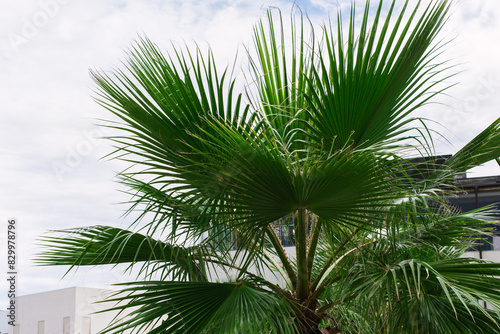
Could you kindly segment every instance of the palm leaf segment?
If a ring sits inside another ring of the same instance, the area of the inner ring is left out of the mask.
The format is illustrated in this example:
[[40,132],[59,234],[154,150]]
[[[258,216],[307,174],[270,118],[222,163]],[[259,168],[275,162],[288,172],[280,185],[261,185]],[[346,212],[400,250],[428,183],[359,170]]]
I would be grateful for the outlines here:
[[[261,290],[250,282],[224,283],[147,281],[149,282],[123,284],[124,288],[116,298],[106,302],[126,302],[127,305],[113,308],[119,310],[137,307],[133,312],[137,317],[108,328],[104,333],[124,330],[133,328],[150,333],[233,333],[242,332],[253,333],[256,329],[266,333],[295,333],[295,327],[289,315],[291,311],[290,306],[275,296]],[[150,330],[151,324],[160,323]]]
[[[453,262],[472,238],[483,232],[480,226],[487,219],[481,211],[464,217],[446,209],[435,210],[444,203],[439,191],[455,174],[500,156],[498,120],[445,164],[416,178],[408,176],[418,168],[402,158],[409,154],[425,155],[433,142],[428,130],[412,113],[440,91],[444,66],[432,64],[440,48],[433,42],[447,16],[448,1],[434,1],[423,9],[420,4],[410,11],[407,1],[397,14],[395,0],[388,7],[382,0],[374,12],[367,0],[358,34],[355,29],[358,16],[353,5],[345,31],[340,13],[335,24],[324,25],[319,39],[300,15],[286,27],[281,16],[272,11],[255,28],[255,51],[248,50],[254,87],[248,87],[246,101],[229,69],[218,72],[213,55],[177,50],[165,57],[152,42],[143,38],[130,53],[126,69],[110,75],[100,72],[91,73],[99,88],[97,101],[122,121],[110,125],[126,134],[115,138],[117,157],[143,169],[138,172],[122,172],[122,181],[133,190],[132,210],[142,208],[141,218],[152,219],[142,227],[147,235],[101,226],[75,231],[72,238],[45,238],[49,251],[39,259],[44,264],[92,265],[142,262],[146,279],[157,273],[161,279],[124,285],[124,295],[116,295],[119,310],[136,307],[128,319],[107,330],[117,332],[129,328],[156,333],[238,333],[314,333],[321,325],[358,333],[376,327],[380,332],[454,331],[464,327],[497,331],[497,313],[482,310],[475,299],[487,300],[498,310],[497,278],[500,266],[479,261]],[[273,227],[291,219],[297,256],[289,258]],[[277,269],[286,287],[279,286],[263,278],[263,269]],[[225,283],[213,283],[222,272],[233,278]],[[466,323],[446,324],[460,315],[468,316]],[[472,277],[488,285],[482,290]],[[397,305],[405,307],[393,317]],[[441,318],[437,309],[447,310]],[[187,241],[198,240],[194,246]]]

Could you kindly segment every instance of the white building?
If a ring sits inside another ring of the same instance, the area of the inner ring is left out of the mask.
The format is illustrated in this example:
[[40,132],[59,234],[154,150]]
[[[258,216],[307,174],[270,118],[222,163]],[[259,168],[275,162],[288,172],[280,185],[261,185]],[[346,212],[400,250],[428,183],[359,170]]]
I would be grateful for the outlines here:
[[95,314],[95,312],[104,310],[114,305],[110,303],[96,303],[111,295],[113,291],[101,289],[76,287],[73,287],[64,289],[21,296],[16,299],[16,317],[15,326],[9,326],[9,334],[95,334],[106,327],[114,318],[118,312],[108,312]]
[[7,334],[8,332],[7,316],[8,312],[3,310],[1,310],[0,313],[0,318],[5,320],[0,321],[0,334]]

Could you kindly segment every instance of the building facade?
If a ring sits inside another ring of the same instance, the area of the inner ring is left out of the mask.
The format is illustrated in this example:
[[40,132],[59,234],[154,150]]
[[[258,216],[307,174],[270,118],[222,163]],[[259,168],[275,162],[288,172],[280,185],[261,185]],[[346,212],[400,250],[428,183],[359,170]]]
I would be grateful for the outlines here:
[[114,292],[113,291],[101,289],[77,287],[72,287],[64,289],[27,295],[16,298],[16,317],[15,326],[9,326],[9,334],[95,334],[107,327],[117,314],[117,312],[94,313],[113,306],[113,304],[107,303],[96,303],[103,300]]
[[[466,212],[487,206],[492,206],[498,214],[498,220],[500,220],[500,176],[469,178],[464,177],[455,179],[455,186],[460,190],[455,196],[448,199],[464,212]],[[475,248],[470,250],[466,255],[490,260],[496,262],[500,262],[500,226],[496,225],[490,225],[494,235],[489,236],[485,236],[485,240],[479,243]]]

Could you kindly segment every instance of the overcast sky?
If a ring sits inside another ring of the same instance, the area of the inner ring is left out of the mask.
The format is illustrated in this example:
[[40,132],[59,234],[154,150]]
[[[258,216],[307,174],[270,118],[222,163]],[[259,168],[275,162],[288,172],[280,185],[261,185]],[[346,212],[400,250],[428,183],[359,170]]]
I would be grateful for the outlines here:
[[[81,270],[62,279],[64,269],[34,267],[31,260],[37,251],[36,239],[47,230],[101,224],[127,227],[131,220],[120,216],[127,207],[118,203],[128,199],[113,180],[116,171],[121,170],[122,164],[99,159],[111,151],[109,143],[98,138],[106,135],[106,131],[96,125],[99,119],[109,119],[111,115],[92,100],[92,83],[88,74],[89,68],[113,69],[124,59],[124,51],[139,34],[144,34],[167,51],[171,41],[196,41],[202,45],[210,44],[221,64],[230,63],[237,49],[250,42],[252,27],[270,5],[280,7],[285,13],[289,11],[293,1],[158,0],[39,0],[0,0],[0,7],[0,235],[2,240],[0,252],[0,268],[6,273],[6,239],[7,219],[14,217],[18,219],[19,295],[75,286],[104,287],[111,283],[129,279],[116,270],[103,269]],[[461,73],[453,80],[459,84],[437,100],[441,103],[427,107],[421,113],[442,125],[437,128],[451,143],[438,143],[438,153],[453,153],[499,116],[500,95],[499,24],[500,7],[495,0],[462,0],[455,3],[450,19],[441,37],[450,41],[444,54]],[[295,2],[309,15],[314,24],[319,24],[340,7],[347,7],[350,1],[302,0]],[[469,173],[469,177],[500,174],[500,168],[493,163]],[[7,284],[0,279],[0,309],[7,306]]]

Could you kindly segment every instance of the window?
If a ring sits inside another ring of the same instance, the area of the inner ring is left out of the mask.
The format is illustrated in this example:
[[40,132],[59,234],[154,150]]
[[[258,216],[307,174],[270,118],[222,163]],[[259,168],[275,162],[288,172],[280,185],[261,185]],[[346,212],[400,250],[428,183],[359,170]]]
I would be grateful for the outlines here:
[[70,317],[64,317],[63,320],[63,334],[70,334]]
[[42,319],[42,321],[38,321],[38,327],[37,334],[44,334],[45,332],[45,323]]
[[82,320],[82,333],[80,334],[91,334],[91,318],[89,317],[83,317]]
[[500,250],[500,237],[496,236],[494,237],[493,238],[493,244],[494,250]]

